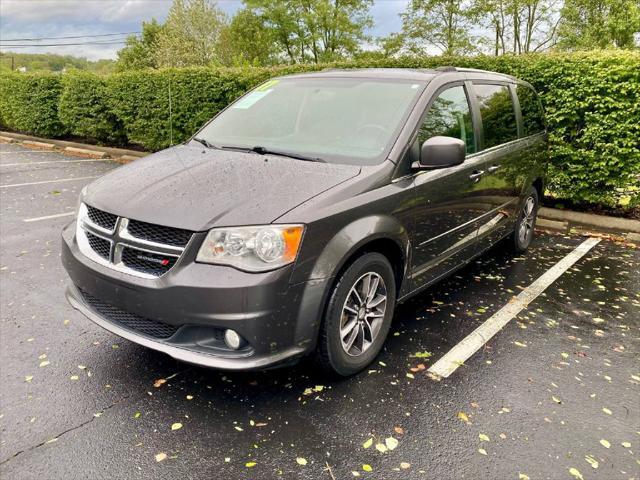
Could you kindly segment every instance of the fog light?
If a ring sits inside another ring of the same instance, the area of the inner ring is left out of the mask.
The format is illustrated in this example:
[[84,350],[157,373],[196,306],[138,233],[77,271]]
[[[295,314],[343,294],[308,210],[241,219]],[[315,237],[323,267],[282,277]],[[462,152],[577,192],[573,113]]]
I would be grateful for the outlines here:
[[233,350],[237,350],[241,347],[243,343],[243,339],[238,333],[231,329],[226,329],[224,336],[225,343],[229,348]]

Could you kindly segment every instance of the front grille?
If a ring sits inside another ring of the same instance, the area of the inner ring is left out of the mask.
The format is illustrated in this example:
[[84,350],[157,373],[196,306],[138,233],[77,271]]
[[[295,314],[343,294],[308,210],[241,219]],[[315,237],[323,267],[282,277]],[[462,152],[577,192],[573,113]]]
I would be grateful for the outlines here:
[[124,247],[122,251],[122,263],[127,267],[145,273],[156,276],[164,275],[177,261],[176,257],[153,253],[128,247]]
[[127,228],[129,233],[134,237],[157,243],[166,244],[179,247],[185,247],[190,239],[193,233],[192,231],[171,227],[157,225],[135,220],[130,220]]
[[111,242],[107,240],[92,234],[91,232],[85,231],[89,245],[96,254],[105,259],[109,260],[110,258]]
[[92,223],[112,232],[116,226],[117,216],[97,209],[88,205],[87,206],[87,213]]
[[80,289],[80,291],[85,301],[90,306],[106,319],[112,322],[139,333],[158,339],[166,339],[174,335],[180,327],[163,323],[153,320],[122,310],[95,297]]

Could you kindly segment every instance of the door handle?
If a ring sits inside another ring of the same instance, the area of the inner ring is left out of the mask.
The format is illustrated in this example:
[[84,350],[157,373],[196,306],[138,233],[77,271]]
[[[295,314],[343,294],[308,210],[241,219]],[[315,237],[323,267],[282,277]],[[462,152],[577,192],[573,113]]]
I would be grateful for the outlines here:
[[474,181],[478,181],[480,178],[480,177],[484,175],[484,170],[478,170],[480,171],[475,171],[470,175],[469,176],[470,179]]
[[497,170],[502,166],[499,165],[492,165],[487,169],[489,173],[495,172]]

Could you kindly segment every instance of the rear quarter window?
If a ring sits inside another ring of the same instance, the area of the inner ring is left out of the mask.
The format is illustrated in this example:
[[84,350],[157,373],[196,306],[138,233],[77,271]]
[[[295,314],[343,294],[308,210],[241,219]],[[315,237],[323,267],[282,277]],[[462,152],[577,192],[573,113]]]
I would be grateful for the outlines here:
[[536,93],[529,87],[525,85],[518,85],[516,89],[519,101],[523,122],[524,135],[527,136],[545,131],[544,116],[540,101]]
[[483,127],[484,139],[484,148],[488,148],[509,142],[518,138],[517,124],[513,102],[509,87],[505,85],[481,84],[474,84],[474,91],[479,104]]

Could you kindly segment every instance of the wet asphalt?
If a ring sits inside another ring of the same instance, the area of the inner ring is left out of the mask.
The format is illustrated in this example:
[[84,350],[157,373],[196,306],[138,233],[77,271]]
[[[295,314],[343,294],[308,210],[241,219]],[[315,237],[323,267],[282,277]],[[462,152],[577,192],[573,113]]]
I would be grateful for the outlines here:
[[227,373],[190,366],[121,339],[97,327],[66,304],[63,293],[67,278],[59,260],[61,227],[73,219],[72,215],[28,222],[23,220],[74,212],[79,191],[89,180],[118,166],[110,161],[79,162],[79,158],[0,144],[0,479],[133,479],[137,478],[198,479],[531,479],[640,479],[640,250],[605,239],[562,276],[449,378],[436,383],[427,376],[425,369],[585,239],[581,237],[539,234],[527,255],[515,256],[502,244],[466,268],[398,308],[386,347],[369,369],[350,379],[335,380],[321,375],[310,360],[289,368],[255,373]]

